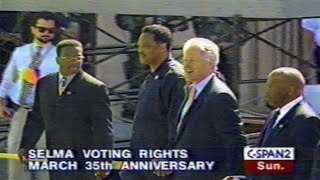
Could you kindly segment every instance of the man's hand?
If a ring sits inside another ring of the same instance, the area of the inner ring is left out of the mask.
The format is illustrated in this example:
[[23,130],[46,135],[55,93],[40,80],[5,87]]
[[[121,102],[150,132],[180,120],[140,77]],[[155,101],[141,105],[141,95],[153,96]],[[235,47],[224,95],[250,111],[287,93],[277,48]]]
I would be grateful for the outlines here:
[[27,165],[28,163],[28,150],[26,149],[20,149],[18,152],[18,156],[21,164]]
[[246,178],[246,176],[234,175],[236,176],[227,176],[222,180],[245,180]]
[[7,119],[5,120],[10,120],[12,117],[14,112],[13,109],[11,109],[7,107],[8,105],[8,100],[4,99],[5,98],[0,98],[0,118]]
[[157,170],[153,172],[155,175],[162,177],[168,176],[174,172],[170,171],[165,171]]
[[109,175],[110,172],[103,171],[99,171],[95,173],[95,176],[97,180],[101,180],[105,178]]
[[0,117],[7,120],[11,120],[12,116],[13,118],[13,113],[14,113],[13,109],[7,107],[2,105],[0,105]]
[[[156,169],[153,173],[158,176],[161,177],[163,177],[168,176],[174,172],[171,171],[157,170]],[[154,159],[151,161],[161,161],[161,159]]]

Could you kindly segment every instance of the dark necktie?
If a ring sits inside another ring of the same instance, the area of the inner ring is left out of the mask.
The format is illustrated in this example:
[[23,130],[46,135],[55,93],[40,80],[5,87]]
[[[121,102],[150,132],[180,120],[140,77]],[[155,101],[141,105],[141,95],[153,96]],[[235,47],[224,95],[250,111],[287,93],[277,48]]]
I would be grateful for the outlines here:
[[[23,80],[22,83],[22,90],[20,96],[20,105],[24,105],[26,104],[26,100],[28,96],[29,96],[32,91],[33,87],[34,89],[35,84],[32,84],[25,80]],[[31,70],[35,72],[36,72],[36,70],[39,66],[41,62],[41,47],[37,47],[36,50],[37,51],[33,54],[31,62],[28,67]],[[25,77],[28,78],[30,77]]]
[[280,111],[278,110],[276,111],[275,111],[273,115],[267,123],[266,126],[264,134],[262,138],[262,142],[261,144],[262,146],[265,145],[266,142],[272,132],[274,124],[275,124],[276,120],[278,117],[280,113]]

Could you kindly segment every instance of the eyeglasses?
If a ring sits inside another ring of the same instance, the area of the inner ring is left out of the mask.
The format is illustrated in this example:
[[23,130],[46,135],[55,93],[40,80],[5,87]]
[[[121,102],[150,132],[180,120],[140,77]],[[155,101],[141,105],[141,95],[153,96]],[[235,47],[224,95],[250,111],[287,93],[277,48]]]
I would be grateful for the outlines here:
[[80,57],[58,57],[64,61],[72,62],[76,61],[80,61],[85,58],[82,56],[78,56]]
[[52,34],[56,33],[56,29],[54,28],[49,28],[43,27],[35,26],[33,27],[37,28],[37,30],[41,33],[43,33],[47,31],[48,33]]

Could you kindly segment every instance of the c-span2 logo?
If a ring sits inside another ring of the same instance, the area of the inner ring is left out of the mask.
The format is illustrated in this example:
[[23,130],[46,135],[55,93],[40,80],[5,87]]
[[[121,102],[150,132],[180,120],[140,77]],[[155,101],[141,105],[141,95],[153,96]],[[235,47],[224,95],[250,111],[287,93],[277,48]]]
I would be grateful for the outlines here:
[[247,174],[288,174],[293,173],[294,169],[294,148],[288,147],[245,147],[244,150],[245,170]]

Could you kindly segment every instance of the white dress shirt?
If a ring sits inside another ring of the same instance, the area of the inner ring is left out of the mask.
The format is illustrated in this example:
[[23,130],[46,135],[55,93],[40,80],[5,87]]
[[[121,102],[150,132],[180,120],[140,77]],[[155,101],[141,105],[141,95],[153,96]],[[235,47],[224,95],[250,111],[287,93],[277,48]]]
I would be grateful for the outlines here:
[[65,89],[72,80],[74,78],[75,74],[66,76],[63,76],[60,72],[59,74],[59,82],[58,80],[59,86],[58,85],[59,90],[62,89],[62,85],[61,81],[62,83],[62,78],[65,77],[66,79],[65,85],[63,91],[65,90]]
[[[31,43],[15,48],[13,52],[10,60],[3,74],[2,81],[0,87],[0,98],[10,98],[14,103],[19,104],[20,96],[22,89],[22,83],[23,83],[21,74],[23,70],[29,67],[29,65],[36,50],[34,43]],[[58,71],[58,66],[56,62],[56,47],[51,44],[42,48],[41,53],[41,63],[38,68],[39,72],[39,79],[47,75]],[[26,99],[26,103],[32,106],[34,102],[35,89],[34,87],[29,95]]]
[[282,108],[278,109],[280,113],[276,120],[275,125],[274,123],[273,128],[276,127],[276,126],[283,117],[297,104],[304,99],[302,98],[304,97],[300,96],[299,97],[290,102],[284,106]]
[[195,85],[194,86],[195,90],[196,88],[196,92],[195,99],[196,99],[203,90],[205,87],[213,77],[214,75],[214,73],[211,74],[197,84]]

